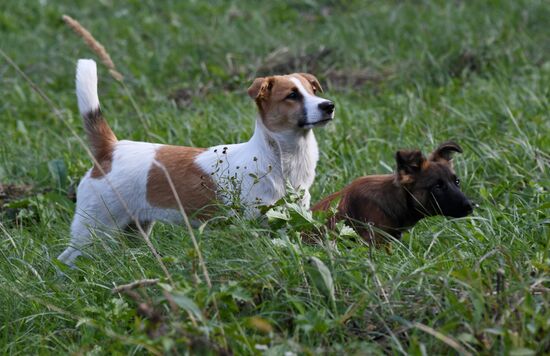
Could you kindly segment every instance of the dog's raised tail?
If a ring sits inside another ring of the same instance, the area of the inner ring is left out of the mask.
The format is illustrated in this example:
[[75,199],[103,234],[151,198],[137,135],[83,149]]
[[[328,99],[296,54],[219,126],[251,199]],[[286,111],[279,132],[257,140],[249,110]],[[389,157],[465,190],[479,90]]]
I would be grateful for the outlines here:
[[116,137],[101,113],[97,89],[97,70],[95,61],[88,59],[79,59],[77,64],[76,75],[76,91],[79,110],[84,120],[84,127],[95,159],[100,163],[109,158],[110,160],[114,144],[117,140]]

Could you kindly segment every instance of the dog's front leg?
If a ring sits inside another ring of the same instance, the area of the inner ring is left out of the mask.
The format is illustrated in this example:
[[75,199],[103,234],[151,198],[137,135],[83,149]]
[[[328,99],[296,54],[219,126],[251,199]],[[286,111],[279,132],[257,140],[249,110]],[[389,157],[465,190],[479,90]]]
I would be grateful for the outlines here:
[[302,197],[301,202],[302,207],[309,210],[310,208],[311,195],[310,194],[308,189],[305,189]]

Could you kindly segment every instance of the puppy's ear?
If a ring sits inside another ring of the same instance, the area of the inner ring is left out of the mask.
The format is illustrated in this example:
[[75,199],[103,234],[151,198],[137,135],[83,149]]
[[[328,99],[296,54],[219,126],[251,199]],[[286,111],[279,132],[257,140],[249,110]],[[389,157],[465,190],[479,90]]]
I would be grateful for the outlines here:
[[401,183],[409,183],[414,180],[414,176],[420,172],[426,160],[426,159],[420,150],[401,150],[396,152],[397,172]]
[[318,80],[314,75],[307,73],[298,73],[298,74],[306,79],[312,86],[315,90],[321,92],[319,93],[323,93],[323,90]]
[[266,78],[259,78],[255,79],[248,91],[249,96],[253,99],[260,105],[261,101],[269,95],[274,84],[274,77],[268,77]]
[[463,152],[462,148],[454,142],[450,141],[443,143],[436,149],[430,154],[429,159],[431,161],[437,161],[449,163],[452,159],[452,156],[454,152],[461,153]]
[[253,99],[257,98],[260,92],[261,87],[264,82],[266,78],[262,77],[258,77],[253,81],[252,85],[248,88],[247,92],[249,96]]

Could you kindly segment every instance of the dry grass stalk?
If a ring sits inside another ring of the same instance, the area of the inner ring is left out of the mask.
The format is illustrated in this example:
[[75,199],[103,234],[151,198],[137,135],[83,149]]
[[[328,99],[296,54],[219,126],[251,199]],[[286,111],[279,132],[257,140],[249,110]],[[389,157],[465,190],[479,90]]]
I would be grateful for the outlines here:
[[[179,210],[182,215],[185,224],[191,237],[195,251],[199,260],[199,265],[201,266],[205,280],[207,285],[210,290],[212,289],[212,285],[207,268],[193,231],[191,224],[179,197],[174,184],[169,173],[166,169],[166,167],[159,162],[155,160],[153,164],[158,167],[162,170],[169,184],[173,194],[176,200]],[[223,328],[220,329],[222,336],[224,349],[228,347],[226,336]],[[215,297],[212,300],[215,311],[216,310],[218,318],[220,318],[219,308]]]
[[76,20],[67,15],[63,15],[62,18],[67,25],[79,36],[84,40],[87,45],[99,58],[106,67],[109,68],[109,71],[113,78],[118,81],[122,81],[123,77],[121,73],[117,71],[115,65],[110,56],[102,44],[97,41],[89,31],[85,28]]
[[123,75],[116,69],[115,65],[106,49],[93,36],[93,35],[76,20],[67,15],[63,15],[62,18],[67,25],[72,28],[75,33],[84,40],[88,47],[99,57],[102,62],[109,70],[110,75],[121,84],[137,114],[143,126],[148,133],[148,124],[132,96],[129,89],[125,84]]
[[122,285],[116,287],[111,290],[112,293],[118,293],[123,292],[134,289],[152,285],[156,285],[159,281],[159,279],[141,279],[143,280],[138,280],[128,284]]
[[455,350],[459,355],[472,356],[472,354],[468,351],[461,345],[459,341],[436,330],[426,325],[416,322],[411,325],[416,328],[421,330],[433,336],[446,344]]

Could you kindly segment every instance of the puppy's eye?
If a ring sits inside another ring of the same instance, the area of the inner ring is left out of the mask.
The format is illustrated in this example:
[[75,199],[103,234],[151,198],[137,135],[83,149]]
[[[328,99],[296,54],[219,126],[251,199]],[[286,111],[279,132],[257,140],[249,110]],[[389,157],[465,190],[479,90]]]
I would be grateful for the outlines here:
[[443,182],[442,181],[438,181],[435,185],[432,186],[432,190],[437,191],[444,190],[445,186]]
[[460,184],[460,179],[459,178],[455,178],[455,183],[458,187]]
[[285,99],[291,100],[295,100],[299,99],[299,95],[296,91],[292,91],[290,94],[289,93]]
[[315,95],[317,92],[317,88],[314,86],[312,86],[312,90]]

